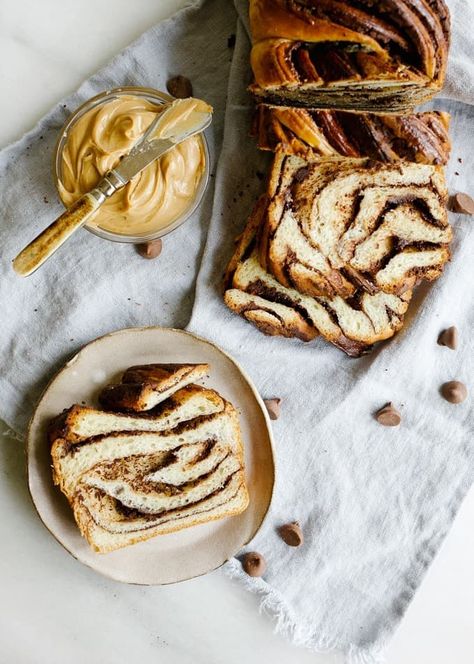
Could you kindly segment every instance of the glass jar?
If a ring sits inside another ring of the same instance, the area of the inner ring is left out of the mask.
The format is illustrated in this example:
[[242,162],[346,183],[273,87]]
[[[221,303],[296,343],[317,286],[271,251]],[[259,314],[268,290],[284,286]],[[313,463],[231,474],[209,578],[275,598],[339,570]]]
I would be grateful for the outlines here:
[[[171,102],[174,98],[167,94],[150,88],[138,87],[122,87],[103,92],[87,101],[76,110],[63,126],[53,154],[53,177],[60,198],[62,199],[61,191],[63,156],[63,151],[68,140],[69,135],[76,122],[87,112],[121,96],[133,96],[143,98],[157,106]],[[156,239],[168,234],[184,223],[194,212],[200,204],[209,181],[210,161],[208,146],[204,134],[200,134],[198,138],[201,142],[204,159],[204,167],[193,197],[184,211],[177,217],[164,226],[148,232],[139,233],[135,232],[126,233],[118,233],[101,227],[95,223],[93,218],[83,226],[87,230],[102,238],[113,241],[128,243],[142,243]]]

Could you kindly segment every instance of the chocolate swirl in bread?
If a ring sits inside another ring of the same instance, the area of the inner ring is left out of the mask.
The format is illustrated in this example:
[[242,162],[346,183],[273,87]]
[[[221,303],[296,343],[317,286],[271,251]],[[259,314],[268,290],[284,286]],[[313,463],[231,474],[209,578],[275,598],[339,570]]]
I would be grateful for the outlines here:
[[369,351],[374,343],[391,337],[402,327],[404,316],[411,298],[411,290],[399,296],[382,292],[370,294],[360,288],[352,291],[350,299],[344,299],[340,296],[328,297],[323,296],[311,297],[291,288],[282,285],[260,265],[255,247],[255,238],[267,209],[268,199],[263,195],[256,205],[228,266],[224,299],[228,307],[255,325],[266,334],[297,338],[307,342],[320,335],[352,357],[357,357]]
[[[81,532],[95,551],[103,553],[162,534],[242,512],[248,506],[248,493],[245,485],[243,447],[236,410],[212,390],[191,385],[176,392],[159,406],[145,412],[126,414],[100,411],[75,405],[52,422],[49,431],[54,480],[69,500]],[[160,383],[169,376],[161,376],[163,365],[149,365],[128,370],[123,377],[134,385],[140,376]],[[167,365],[166,370],[177,371],[185,367]]]
[[305,161],[297,157],[280,155],[275,156],[267,205],[258,232],[258,253],[260,264],[285,287],[294,288],[305,295],[350,298],[359,288],[370,294],[381,292],[399,295],[412,288],[422,279],[435,280],[450,257],[449,246],[453,234],[447,219],[446,204],[447,194],[442,167],[402,162],[391,164],[352,159],[313,161]]
[[449,114],[441,112],[430,112],[402,115],[384,115],[343,111],[298,108],[260,104],[256,112],[254,129],[260,149],[278,151],[303,157],[332,157],[369,158],[384,162],[407,161],[430,164],[447,164],[451,145],[448,134]]
[[445,75],[449,42],[449,11],[442,0],[292,0],[250,0],[250,20],[253,44],[251,59],[255,82],[250,88],[256,96],[276,104],[291,101],[295,105],[382,111],[400,111],[409,109],[427,100],[442,87]]

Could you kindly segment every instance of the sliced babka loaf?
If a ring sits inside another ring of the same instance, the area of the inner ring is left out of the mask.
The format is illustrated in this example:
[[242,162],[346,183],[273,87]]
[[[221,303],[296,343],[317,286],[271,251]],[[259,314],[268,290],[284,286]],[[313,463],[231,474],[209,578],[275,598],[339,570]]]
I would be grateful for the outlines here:
[[262,267],[276,278],[279,283],[306,295],[349,298],[360,288],[371,294],[382,291],[388,294],[402,294],[423,279],[434,280],[441,274],[444,265],[450,258],[449,244],[453,236],[446,212],[447,193],[442,166],[402,162],[387,164],[365,160],[350,159],[305,161],[298,157],[277,154],[271,172],[267,203],[258,232],[258,255]]
[[256,111],[254,131],[260,149],[283,152],[309,158],[329,158],[333,157],[368,158],[384,162],[406,161],[429,164],[446,164],[450,154],[449,124],[449,114],[437,111],[399,115],[366,113],[290,107],[260,104]]
[[450,35],[449,13],[444,0],[327,0],[250,0],[250,21],[252,40],[251,63],[255,81],[250,90],[258,99],[277,104],[384,112],[402,112],[428,100],[442,87],[445,76]]
[[319,334],[351,356],[357,357],[369,351],[374,343],[392,337],[403,325],[403,318],[411,298],[411,290],[399,296],[380,292],[372,295],[360,289],[355,290],[350,298],[345,300],[339,296],[329,297],[312,297],[302,294],[293,288],[284,287],[260,265],[255,247],[255,236],[267,207],[267,197],[262,197],[256,205],[229,265],[226,278],[225,302],[229,308],[257,326],[265,334],[299,338],[304,341],[310,341]]

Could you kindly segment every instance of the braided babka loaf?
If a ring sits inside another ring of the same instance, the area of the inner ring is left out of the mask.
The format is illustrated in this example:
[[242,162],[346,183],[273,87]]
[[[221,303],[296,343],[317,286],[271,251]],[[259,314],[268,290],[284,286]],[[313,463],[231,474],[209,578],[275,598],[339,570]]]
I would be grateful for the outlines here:
[[449,114],[436,111],[405,115],[363,113],[357,112],[299,108],[261,104],[257,108],[254,130],[260,149],[312,158],[330,158],[337,157],[362,158],[366,157],[384,162],[406,161],[429,164],[446,164],[451,150],[448,132]]
[[369,351],[374,343],[392,337],[403,326],[403,318],[411,298],[411,290],[399,296],[381,292],[370,295],[361,288],[353,291],[349,300],[337,295],[333,297],[320,296],[312,297],[303,294],[296,289],[283,286],[260,265],[255,245],[256,235],[268,208],[268,197],[262,196],[256,204],[229,264],[226,276],[225,302],[230,309],[240,314],[266,334],[297,338],[306,341],[312,340],[319,334],[352,357],[357,357]]
[[253,43],[251,62],[255,81],[250,89],[257,98],[273,103],[326,108],[353,109],[380,112],[399,112],[408,110],[432,97],[442,87],[445,75],[450,35],[449,11],[443,0],[250,0],[250,23]]
[[[194,385],[189,385],[177,391],[159,404],[146,411],[118,413],[74,405],[53,421],[49,431],[54,479],[68,499],[81,532],[95,551],[103,553],[162,534],[239,513],[247,508],[248,498],[244,475],[243,447],[237,413],[234,408],[215,391]],[[157,365],[129,369],[124,375],[126,380],[132,375],[156,376]],[[180,375],[179,364],[174,373]]]
[[442,167],[402,162],[391,164],[353,159],[306,161],[298,157],[276,154],[271,174],[267,206],[259,228],[257,243],[260,265],[283,285],[306,295],[350,298],[360,289],[374,295],[380,291],[391,294],[400,294],[412,288],[422,279],[433,280],[439,276],[450,255],[449,248],[452,232],[447,219],[446,204],[447,194]]

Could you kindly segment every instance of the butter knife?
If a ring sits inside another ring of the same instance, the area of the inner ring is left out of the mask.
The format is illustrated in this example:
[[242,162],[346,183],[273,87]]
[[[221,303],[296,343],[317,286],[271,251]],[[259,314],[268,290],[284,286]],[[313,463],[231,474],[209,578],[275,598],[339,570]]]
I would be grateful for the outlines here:
[[[79,228],[83,226],[106,200],[154,161],[183,141],[205,130],[212,121],[212,108],[202,102],[200,107],[204,110],[194,110],[191,114],[184,112],[181,122],[179,118],[180,107],[189,104],[190,99],[177,99],[161,112],[127,155],[123,157],[115,168],[107,172],[95,188],[81,197],[57,219],[25,247],[13,261],[13,269],[21,276],[28,276],[38,268]],[[170,131],[164,132],[166,137],[160,136],[160,131],[168,120]],[[175,122],[169,122],[177,112],[178,118]]]

